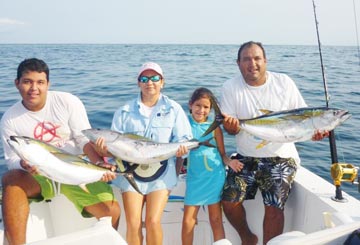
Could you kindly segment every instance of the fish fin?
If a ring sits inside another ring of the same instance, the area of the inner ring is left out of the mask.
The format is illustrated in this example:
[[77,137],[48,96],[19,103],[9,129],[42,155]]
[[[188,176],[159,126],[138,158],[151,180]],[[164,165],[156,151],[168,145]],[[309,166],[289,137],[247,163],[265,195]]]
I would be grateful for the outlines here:
[[131,164],[118,158],[115,158],[115,162],[117,166],[118,171],[115,172],[122,174],[127,173],[131,173],[140,165],[138,164]]
[[260,149],[269,143],[269,141],[263,140],[261,143],[256,146],[256,149]]
[[80,184],[79,187],[87,193],[90,193],[86,186],[86,184]]
[[[139,189],[135,181],[133,174],[134,170],[140,165],[136,164],[129,164],[129,163],[122,160],[123,159],[115,158],[115,161],[117,165],[119,171],[117,171],[117,173],[123,175],[134,189],[139,193],[142,195],[144,194],[139,190]],[[128,163],[126,167],[124,163]]]
[[217,128],[223,121],[224,117],[222,114],[222,113],[215,97],[211,96],[210,98],[213,109],[214,107],[215,114],[215,118],[213,122],[205,132],[202,136],[203,137],[207,135]]
[[268,114],[273,113],[273,111],[265,109],[260,109],[258,110],[264,114]]
[[143,195],[143,194],[139,189],[135,181],[134,177],[132,173],[125,173],[124,176],[130,184],[139,194]]
[[114,160],[117,166],[119,171],[121,172],[125,172],[126,169],[122,160],[118,158],[115,158]]
[[122,135],[124,135],[124,136],[134,140],[150,141],[154,141],[152,139],[142,136],[131,133],[126,133]]

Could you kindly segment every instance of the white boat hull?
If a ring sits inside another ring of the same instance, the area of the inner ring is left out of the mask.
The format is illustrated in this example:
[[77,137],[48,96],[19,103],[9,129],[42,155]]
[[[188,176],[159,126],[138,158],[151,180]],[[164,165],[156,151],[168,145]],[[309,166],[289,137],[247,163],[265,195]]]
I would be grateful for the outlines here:
[[[344,197],[349,201],[342,203],[331,200],[334,195],[334,186],[323,179],[304,168],[299,168],[291,194],[285,208],[285,225],[283,234],[271,240],[268,244],[342,244],[352,231],[360,228],[360,201],[343,192]],[[34,203],[30,204],[31,212],[28,222],[27,237],[28,244],[39,245],[75,244],[79,245],[104,244],[127,244],[124,240],[126,229],[125,216],[122,212],[119,228],[115,232],[108,217],[98,221],[94,218],[82,218],[70,202],[64,196],[59,195],[50,202]],[[172,192],[164,213],[162,221],[164,232],[164,244],[176,245],[181,243],[181,230],[183,211],[183,200],[185,188],[185,181],[184,176],[180,176],[178,185]],[[262,244],[262,224],[264,212],[261,195],[258,193],[255,200],[246,201],[245,206],[250,228],[259,238],[259,244]],[[213,244],[212,234],[208,218],[207,207],[202,207],[199,212],[194,240],[194,244]],[[241,240],[224,216],[224,225],[227,239],[233,244],[241,244]],[[1,221],[0,226],[0,244],[7,244],[4,237],[3,225]],[[120,201],[122,210],[121,194],[118,189],[114,188],[115,195]]]

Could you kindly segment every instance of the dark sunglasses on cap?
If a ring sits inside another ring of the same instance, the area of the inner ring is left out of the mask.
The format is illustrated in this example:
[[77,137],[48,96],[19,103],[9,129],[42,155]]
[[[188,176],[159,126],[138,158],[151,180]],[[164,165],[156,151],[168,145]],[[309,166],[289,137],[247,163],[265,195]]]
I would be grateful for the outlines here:
[[161,80],[161,76],[159,75],[155,75],[150,77],[144,76],[140,76],[138,79],[139,82],[144,83],[148,83],[150,79],[153,82],[159,82]]

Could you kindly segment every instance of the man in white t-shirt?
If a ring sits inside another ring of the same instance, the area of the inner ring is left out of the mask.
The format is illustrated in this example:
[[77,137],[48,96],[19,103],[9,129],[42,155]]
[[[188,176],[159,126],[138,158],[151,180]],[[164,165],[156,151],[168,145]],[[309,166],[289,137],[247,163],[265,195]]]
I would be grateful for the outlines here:
[[[11,135],[26,136],[44,141],[73,154],[87,154],[91,161],[96,162],[102,160],[85,137],[81,134],[81,130],[91,128],[83,103],[75,96],[69,93],[53,91],[48,91],[50,85],[49,76],[49,68],[45,62],[35,58],[25,60],[19,64],[15,84],[23,100],[17,102],[6,111],[1,119],[1,137],[4,149],[5,162],[9,170],[2,178],[3,193],[2,198],[2,209],[5,232],[9,244],[24,244],[26,240],[26,227],[29,211],[29,201],[39,201],[51,199],[58,191],[50,179],[37,174],[37,169],[18,157],[10,148],[6,141]],[[84,217],[93,217],[100,218],[106,216],[112,216],[112,225],[116,229],[118,225],[120,216],[120,207],[114,196],[112,189],[106,182],[111,175],[107,172],[100,181],[86,185],[89,193],[84,191],[78,186],[61,184],[59,191],[70,200]]]
[[[241,74],[225,82],[222,88],[221,101],[222,112],[227,115],[223,122],[224,128],[229,134],[236,135],[237,157],[244,165],[242,170],[239,162],[238,171],[229,170],[223,192],[222,201],[225,214],[230,222],[240,235],[243,244],[257,244],[258,240],[257,236],[251,232],[247,224],[245,210],[242,204],[244,200],[254,199],[258,188],[262,193],[265,209],[263,239],[263,244],[267,243],[270,239],[282,233],[284,224],[284,206],[293,182],[300,159],[294,143],[273,143],[267,144],[260,149],[255,148],[263,141],[240,129],[238,119],[247,119],[256,117],[261,115],[261,109],[276,111],[295,109],[307,106],[293,80],[285,74],[266,71],[267,61],[265,51],[261,43],[250,41],[240,46],[237,62]],[[320,140],[329,134],[328,132],[315,132],[313,139]]]

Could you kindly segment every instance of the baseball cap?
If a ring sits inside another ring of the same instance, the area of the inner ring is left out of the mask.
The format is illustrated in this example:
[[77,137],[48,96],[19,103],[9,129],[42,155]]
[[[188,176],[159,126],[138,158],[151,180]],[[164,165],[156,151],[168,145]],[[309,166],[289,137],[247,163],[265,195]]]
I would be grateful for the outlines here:
[[141,74],[141,73],[147,70],[152,70],[158,73],[163,79],[164,75],[163,77],[163,72],[161,68],[157,63],[151,62],[146,62],[148,63],[144,63],[140,69],[139,73],[138,74],[138,78]]

